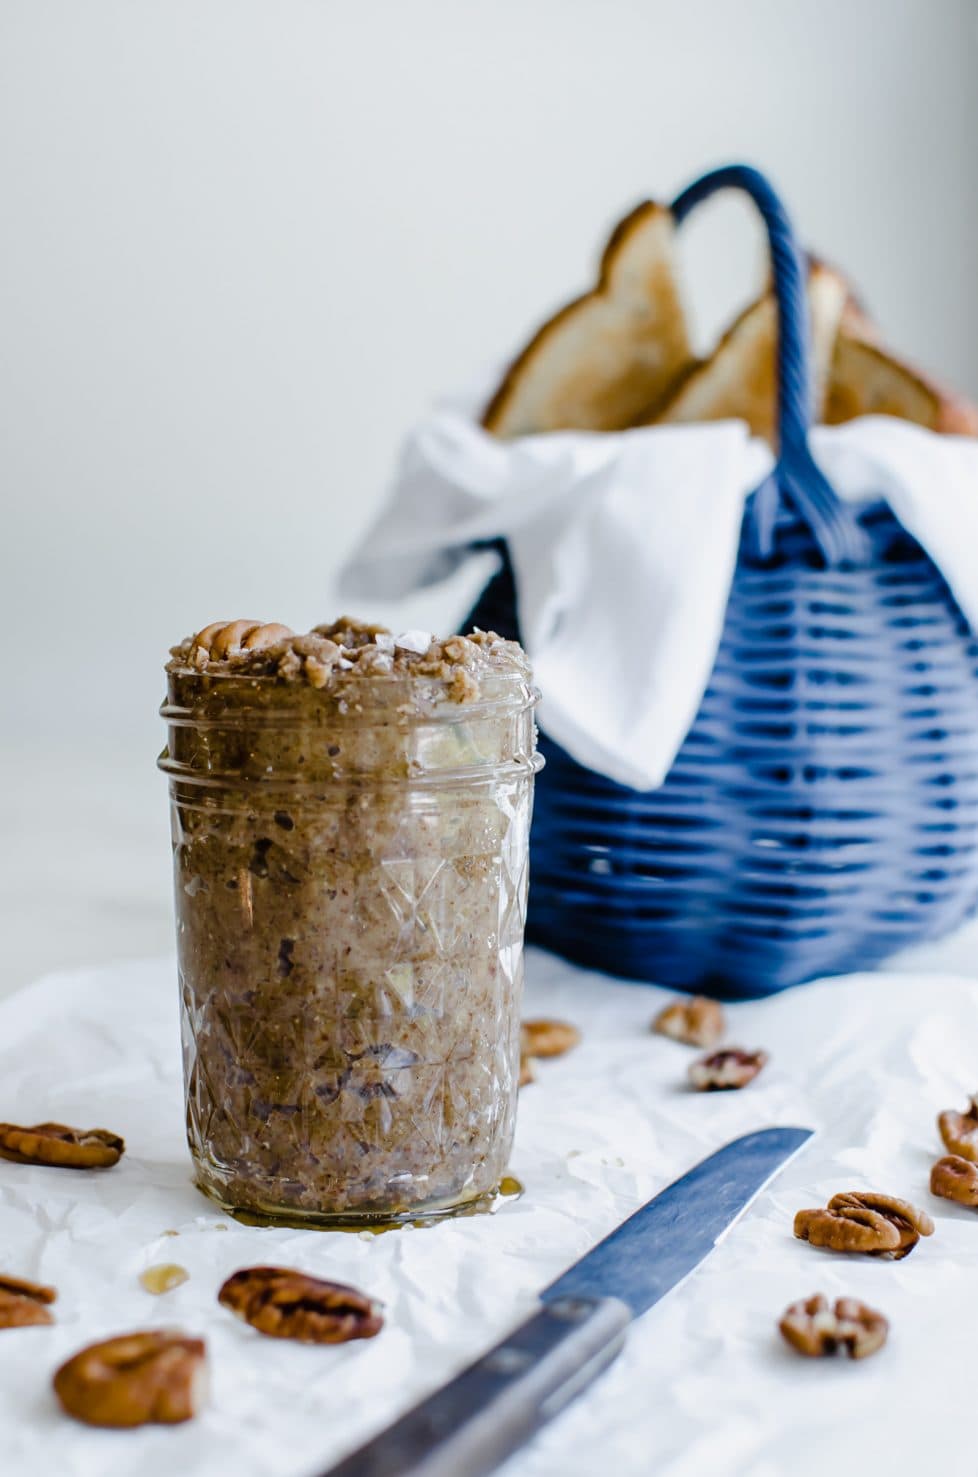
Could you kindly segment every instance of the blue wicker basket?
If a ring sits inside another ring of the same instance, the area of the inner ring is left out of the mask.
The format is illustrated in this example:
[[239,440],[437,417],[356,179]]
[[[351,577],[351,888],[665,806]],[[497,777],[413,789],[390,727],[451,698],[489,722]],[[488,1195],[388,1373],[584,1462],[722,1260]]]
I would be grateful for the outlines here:
[[[936,937],[960,923],[978,905],[978,645],[937,568],[881,501],[855,511],[839,500],[811,458],[808,329],[802,263],[784,209],[763,177],[743,165],[709,173],[681,195],[672,207],[678,219],[718,188],[741,187],[753,197],[768,226],[779,311],[779,459],[774,474],[748,501],[723,636],[701,708],[664,784],[653,792],[635,792],[583,767],[544,735],[546,767],[538,780],[532,836],[528,937],[577,962],[623,976],[731,998],[765,995],[817,976],[871,967],[902,946]],[[518,635],[512,570],[507,559],[470,616],[475,625]]]

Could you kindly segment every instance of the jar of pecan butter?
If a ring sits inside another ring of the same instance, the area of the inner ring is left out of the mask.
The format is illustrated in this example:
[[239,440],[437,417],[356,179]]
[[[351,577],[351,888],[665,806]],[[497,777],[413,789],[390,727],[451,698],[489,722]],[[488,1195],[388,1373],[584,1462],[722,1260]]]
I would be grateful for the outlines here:
[[163,714],[169,737],[159,765],[169,775],[188,1134],[199,1187],[229,1211],[314,1224],[366,1224],[441,1215],[493,1195],[506,1168],[515,1121],[529,827],[536,756],[533,689],[525,655],[516,644],[479,632],[442,641],[343,620],[299,637],[280,625],[218,622],[172,650]]

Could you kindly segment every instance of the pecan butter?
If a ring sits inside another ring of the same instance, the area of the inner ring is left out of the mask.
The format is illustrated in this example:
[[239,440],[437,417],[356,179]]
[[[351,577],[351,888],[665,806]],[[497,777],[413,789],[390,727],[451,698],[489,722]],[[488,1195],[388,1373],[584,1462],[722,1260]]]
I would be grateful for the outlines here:
[[524,654],[516,644],[482,632],[442,640],[343,620],[302,635],[258,621],[216,622],[173,650],[163,713],[170,727],[161,766],[170,775],[189,1142],[201,1187],[230,1210],[322,1221],[435,1213],[493,1192],[505,1169],[513,1133],[518,1072],[528,831],[535,758],[534,692]]

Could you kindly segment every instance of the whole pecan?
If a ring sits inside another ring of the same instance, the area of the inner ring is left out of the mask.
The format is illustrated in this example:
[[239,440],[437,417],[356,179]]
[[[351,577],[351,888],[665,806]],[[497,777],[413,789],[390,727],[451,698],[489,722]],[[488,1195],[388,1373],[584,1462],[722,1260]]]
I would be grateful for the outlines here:
[[794,1221],[794,1235],[817,1246],[836,1251],[861,1253],[896,1260],[908,1255],[921,1237],[933,1234],[934,1226],[929,1216],[906,1201],[873,1192],[842,1192],[832,1197],[826,1209],[799,1210]]
[[521,1049],[524,1054],[535,1058],[560,1056],[570,1050],[581,1041],[580,1031],[570,1023],[547,1019],[523,1021],[521,1029]]
[[721,1049],[698,1060],[690,1066],[688,1074],[691,1085],[698,1091],[719,1091],[743,1088],[757,1076],[768,1060],[768,1054],[761,1050],[750,1052],[740,1048],[729,1047]]
[[103,1129],[80,1130],[56,1123],[43,1123],[29,1128],[0,1122],[0,1157],[19,1163],[85,1169],[110,1167],[118,1162],[126,1147],[122,1138]]
[[311,1343],[338,1343],[375,1336],[383,1326],[383,1319],[376,1305],[360,1291],[346,1285],[325,1280],[291,1269],[265,1266],[241,1269],[227,1279],[217,1294],[219,1302],[265,1335]]
[[978,1162],[978,1093],[970,1098],[970,1107],[964,1114],[953,1110],[946,1110],[940,1113],[937,1120],[940,1134],[946,1148],[952,1154],[971,1161]]
[[779,1323],[779,1329],[786,1341],[802,1354],[811,1357],[829,1356],[841,1351],[854,1359],[866,1357],[880,1349],[886,1341],[889,1326],[886,1317],[853,1298],[845,1297],[837,1299],[834,1308],[823,1295],[817,1294],[788,1306]]
[[0,1329],[7,1328],[50,1324],[54,1322],[47,1306],[56,1300],[57,1294],[54,1288],[0,1273]]
[[704,996],[694,996],[688,999],[676,1001],[664,1008],[652,1021],[652,1031],[688,1045],[706,1048],[716,1045],[723,1036],[725,1028],[724,1012],[719,1002]]
[[978,1165],[959,1155],[950,1155],[942,1158],[935,1163],[931,1171],[930,1188],[934,1195],[968,1206],[978,1206]]
[[99,1342],[82,1349],[56,1371],[53,1388],[64,1410],[75,1419],[96,1426],[131,1427],[149,1423],[178,1423],[192,1418],[205,1400],[207,1383],[206,1349],[203,1340],[172,1331],[156,1330],[135,1332]]

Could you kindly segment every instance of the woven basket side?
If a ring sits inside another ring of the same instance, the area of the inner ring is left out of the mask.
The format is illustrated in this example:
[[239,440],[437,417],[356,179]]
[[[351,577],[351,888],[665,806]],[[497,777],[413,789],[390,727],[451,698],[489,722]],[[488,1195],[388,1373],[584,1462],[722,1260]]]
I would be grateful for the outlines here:
[[[548,764],[538,782],[532,845],[529,936],[579,961],[627,976],[732,995],[762,994],[817,975],[868,967],[899,947],[946,931],[975,908],[978,893],[978,648],[937,569],[884,509],[873,510],[863,520],[880,557],[871,570],[826,570],[815,567],[804,530],[787,527],[778,568],[761,568],[742,556],[733,585],[721,646],[702,707],[664,785],[650,793],[633,791],[579,766],[551,740],[542,741]],[[480,624],[505,625],[512,578],[504,570],[475,612]]]

